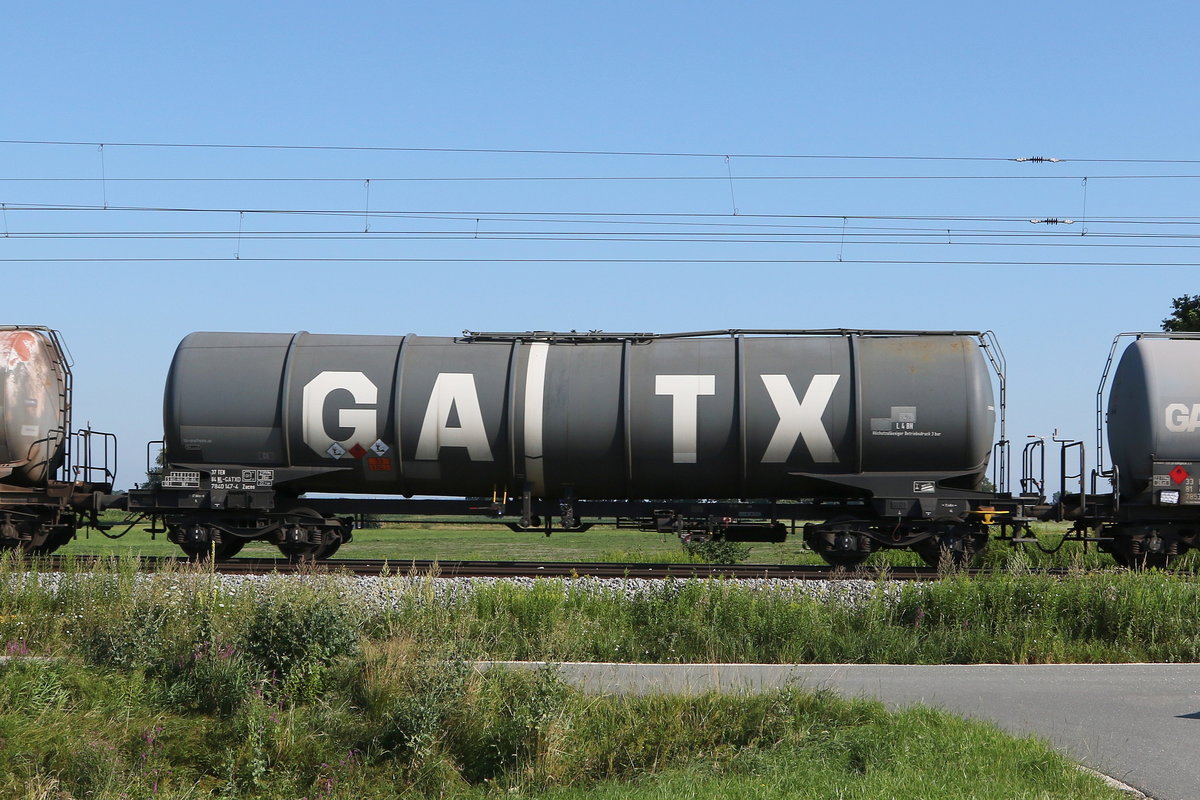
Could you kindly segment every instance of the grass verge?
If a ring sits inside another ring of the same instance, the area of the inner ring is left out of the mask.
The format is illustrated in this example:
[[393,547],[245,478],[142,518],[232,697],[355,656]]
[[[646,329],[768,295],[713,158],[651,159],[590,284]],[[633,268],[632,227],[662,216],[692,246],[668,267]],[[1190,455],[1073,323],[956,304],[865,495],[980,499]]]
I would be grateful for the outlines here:
[[382,630],[451,642],[472,657],[522,660],[777,663],[1087,663],[1200,661],[1200,632],[1195,623],[1200,597],[1200,584],[1158,573],[1111,573],[1058,579],[1004,574],[982,579],[953,578],[935,582],[897,585],[883,582],[833,586],[812,595],[814,587],[793,585],[752,588],[720,581],[629,583],[602,592],[554,581],[541,581],[529,588],[500,583],[456,595],[431,582],[425,595],[416,590],[399,594],[378,624]]
[[81,653],[98,662],[123,667],[145,662],[168,665],[190,657],[194,647],[238,650],[278,672],[315,650],[347,651],[360,635],[373,639],[409,638],[425,649],[449,647],[464,658],[498,660],[802,663],[1091,663],[1200,661],[1200,582],[1160,572],[1081,574],[1060,578],[1015,573],[904,584],[863,581],[817,585],[775,582],[756,587],[730,581],[454,581],[400,577],[364,580],[311,574],[300,579],[233,580],[199,570],[175,569],[147,579],[128,558],[96,570],[41,574],[19,562],[0,562],[0,646],[6,651],[44,654]]
[[866,584],[858,595],[810,597],[788,589],[751,589],[721,581],[605,584],[540,581],[529,587],[393,578],[352,586],[336,576],[230,582],[202,570],[171,570],[148,580],[128,558],[86,571],[41,574],[18,562],[0,561],[0,644],[13,661],[0,665],[0,796],[47,798],[342,798],[534,796],[539,797],[1117,797],[1033,740],[1013,741],[992,728],[921,709],[890,715],[880,705],[791,690],[752,696],[590,697],[563,686],[551,673],[474,672],[471,659],[715,661],[886,661],[899,662],[1196,660],[1200,644],[1194,624],[1200,586],[1160,573],[1083,575],[1059,581],[1020,575],[908,585]]
[[1119,796],[1034,739],[1011,739],[992,727],[920,708],[893,715],[876,703],[789,690],[749,696],[588,697],[557,683],[548,673],[476,672],[457,661],[431,661],[410,650],[384,645],[326,662],[320,697],[301,699],[261,672],[250,670],[251,682],[228,709],[201,712],[178,696],[170,679],[141,668],[118,670],[75,662],[11,662],[0,667],[0,796],[17,798],[262,798],[531,797],[962,798],[1111,798]]

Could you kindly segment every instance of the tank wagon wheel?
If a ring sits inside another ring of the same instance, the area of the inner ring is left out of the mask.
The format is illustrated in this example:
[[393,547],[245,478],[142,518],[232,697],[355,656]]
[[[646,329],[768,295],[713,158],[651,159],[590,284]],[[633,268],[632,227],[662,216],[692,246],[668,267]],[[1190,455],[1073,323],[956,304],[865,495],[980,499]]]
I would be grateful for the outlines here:
[[241,540],[232,540],[234,541],[216,543],[215,547],[211,545],[198,545],[192,544],[180,545],[181,549],[190,560],[198,562],[206,561],[211,557],[218,561],[226,560],[237,555],[244,546],[245,542]]
[[320,558],[328,558],[341,547],[343,539],[340,531],[334,532],[324,528],[325,516],[309,507],[300,507],[287,511],[288,515],[297,518],[297,523],[284,526],[282,540],[276,543],[281,552],[290,562],[311,561]]
[[934,535],[927,539],[914,545],[913,548],[927,565],[934,567],[948,567],[954,569],[967,568],[988,543],[986,535],[972,531],[968,525],[954,517],[936,518],[927,529]]
[[69,527],[65,528],[56,526],[54,517],[34,511],[16,520],[10,519],[0,524],[0,549],[10,549],[33,555],[48,555],[70,541],[73,535]]
[[1110,555],[1119,567],[1131,568],[1131,554],[1128,540],[1116,536],[1109,540],[1104,540],[1104,537],[1114,535],[1114,529],[1101,525],[1096,534],[1102,539],[1098,545],[1099,550]]
[[1132,564],[1132,569],[1167,569],[1171,560],[1170,556],[1159,554],[1147,554],[1138,557]]
[[1119,566],[1132,570],[1159,569],[1166,569],[1171,561],[1171,556],[1160,553],[1148,553],[1142,552],[1127,538],[1115,544],[1109,552]]
[[1101,541],[1100,548],[1111,555],[1118,564],[1131,570],[1154,569],[1167,569],[1197,544],[1197,532],[1194,528],[1154,523],[1124,525],[1113,525],[1104,529],[1104,533],[1113,537],[1108,541]]
[[219,560],[223,560],[231,558],[235,556],[242,550],[246,543],[244,539],[229,537],[229,539],[218,544],[215,551],[215,557]]
[[64,545],[71,541],[73,537],[72,532],[69,530],[55,530],[50,532],[42,543],[38,545],[31,545],[25,548],[30,553],[40,555],[48,555],[54,552]]
[[199,562],[207,560],[211,551],[210,547],[197,544],[188,543],[186,544],[178,544],[181,550],[188,559],[195,562]]
[[332,557],[340,548],[344,542],[342,535],[339,532],[335,534],[331,532],[325,543],[317,550],[316,558],[321,559],[327,559]]
[[229,537],[228,540],[219,541],[215,545],[183,547],[184,551],[193,561],[206,561],[211,557],[218,561],[226,560],[234,557],[241,551],[245,544],[245,540]]
[[[806,531],[805,541],[826,563],[836,567],[854,567],[863,563],[871,552],[858,547],[859,542],[854,541],[857,537],[857,526],[862,522],[851,515],[843,514],[832,517],[819,527],[826,533],[832,534],[831,540],[821,533],[810,536]],[[846,545],[855,545],[852,549]]]
[[[198,562],[208,561],[211,557],[218,561],[229,559],[237,555],[246,544],[246,540],[222,533],[204,525],[192,524],[191,528],[198,529],[202,536],[188,537],[188,525],[168,525],[168,539],[177,544],[188,559]],[[212,541],[215,537],[216,541],[215,546]]]

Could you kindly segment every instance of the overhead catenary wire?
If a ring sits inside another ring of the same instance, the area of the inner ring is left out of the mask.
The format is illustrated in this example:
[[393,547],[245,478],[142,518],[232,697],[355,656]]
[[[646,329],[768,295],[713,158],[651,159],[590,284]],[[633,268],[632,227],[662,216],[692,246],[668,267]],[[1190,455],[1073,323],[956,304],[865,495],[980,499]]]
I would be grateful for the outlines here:
[[[391,210],[371,209],[371,217],[405,218],[414,216],[425,218],[432,216],[457,219],[533,217],[584,220],[588,218],[612,218],[626,220],[632,218],[725,220],[770,219],[790,220],[795,219],[840,221],[844,219],[855,220],[931,221],[942,222],[1011,222],[1029,224],[1029,214],[999,215],[951,215],[823,214],[773,213],[740,213],[736,216],[728,212],[603,211],[507,210],[416,210]],[[7,210],[30,212],[121,212],[280,215],[347,217],[363,217],[366,209],[270,208],[178,206],[123,206],[87,204],[11,202],[5,202]],[[1090,217],[1089,223],[1117,223],[1159,225],[1187,225],[1200,224],[1200,216],[1123,216]]]
[[0,139],[0,145],[108,147],[135,148],[268,150],[427,153],[594,156],[699,158],[848,160],[980,162],[1059,163],[1131,163],[1200,164],[1200,159],[1154,158],[1098,158],[1084,157],[915,155],[725,152],[649,150],[517,148],[491,147],[435,147],[380,145],[311,145],[268,143],[220,143],[133,141],[111,142],[72,140],[20,139]]
[[[1198,244],[1118,243],[1089,242],[1080,240],[1048,243],[1024,242],[986,242],[964,241],[948,244],[943,241],[902,241],[874,240],[840,241],[834,238],[795,242],[772,241],[754,242],[724,239],[566,238],[539,236],[475,235],[465,233],[455,236],[384,236],[380,241],[562,242],[628,244],[695,244],[728,245],[748,244],[761,245],[785,245],[809,247],[837,245],[841,254],[847,244],[864,247],[950,247],[954,249],[975,248],[1036,248],[1059,249],[1064,248],[1146,250],[1200,250]],[[243,241],[353,241],[353,236],[312,238],[288,237],[259,237],[240,234],[226,234],[221,236],[189,237],[168,237],[174,241],[233,241],[237,242],[235,259],[240,259]],[[106,237],[74,238],[60,241],[78,241],[117,240]],[[1050,265],[1065,265],[1060,261],[1045,259],[1026,262]],[[167,237],[136,237],[141,241],[169,240]],[[939,263],[906,258],[905,263]],[[729,263],[743,263],[742,259],[721,259]],[[280,256],[275,261],[303,260]],[[561,260],[529,258],[529,262]],[[1165,262],[1145,262],[1149,265],[1170,265]],[[139,260],[114,257],[100,260]],[[354,262],[358,257],[346,256],[343,260]],[[645,258],[647,264],[660,260],[652,258]],[[944,263],[969,263],[962,260]],[[635,262],[640,259],[630,258],[626,262]],[[14,239],[31,237],[9,236]],[[855,262],[844,259],[834,259],[840,261]],[[796,263],[809,263],[808,259]],[[464,260],[487,260],[470,258]]]
[[792,245],[845,244],[848,240],[858,245],[909,247],[934,245],[944,247],[1090,247],[1188,249],[1200,247],[1200,242],[1193,244],[1187,240],[1200,240],[1200,234],[1168,234],[1096,233],[1084,238],[1071,234],[1050,235],[1007,232],[952,231],[955,241],[944,241],[946,231],[896,232],[884,237],[880,232],[848,230],[840,235],[833,231],[794,233],[742,233],[668,232],[648,234],[597,231],[577,232],[449,230],[373,231],[247,231],[240,226],[237,231],[138,231],[8,232],[5,237],[15,240],[60,241],[194,241],[226,239],[272,241],[339,241],[364,243],[393,240],[459,241],[467,239],[500,241],[756,244],[788,244]]
[[[1200,216],[1113,215],[1087,218],[1087,181],[1112,180],[1134,192],[1132,181],[1194,180],[1200,177],[1186,170],[1107,170],[1101,175],[1066,174],[1065,163],[1200,164],[1200,159],[1074,159],[1040,156],[1005,157],[901,156],[519,149],[36,141],[0,139],[0,145],[93,146],[99,151],[99,176],[36,175],[0,177],[1,192],[24,186],[31,192],[78,183],[81,195],[101,203],[3,202],[6,248],[0,251],[0,263],[274,263],[449,264],[824,265],[1003,267],[1196,267],[1180,251],[1200,247]],[[740,213],[735,185],[796,182],[983,182],[1081,180],[1084,188],[1084,231],[1028,230],[1031,223],[1067,222],[1076,215],[1057,198],[1030,212],[1010,215],[793,213]],[[609,175],[595,163],[552,171],[524,161],[519,169],[443,169],[433,157],[421,162],[424,174],[405,174],[394,166],[350,176],[347,168],[305,169],[308,175],[277,174],[286,170],[258,167],[247,171],[255,174],[180,174],[146,174],[146,169],[125,169],[115,176],[111,149],[140,147],[315,151],[326,150],[581,156],[651,156],[724,159],[723,169],[693,169],[614,169]],[[716,181],[729,184],[728,211],[535,210],[553,204],[535,200],[522,210],[373,208],[371,183],[415,186],[419,184],[591,184],[598,185],[709,184]],[[914,174],[853,174],[855,169],[781,169],[778,175],[765,165],[730,165],[734,158],[870,161],[1023,162],[1038,166],[944,174],[935,166]],[[281,205],[266,192],[213,203],[111,203],[117,190],[132,199],[138,183],[160,193],[159,200],[193,185],[280,186]],[[327,200],[283,193],[282,186],[363,184],[351,208]],[[390,257],[386,248],[363,249],[387,241],[455,242],[422,258],[406,247],[404,257]],[[236,241],[236,246],[179,246],[168,256],[150,242]],[[66,228],[66,213],[103,213],[100,224]],[[985,258],[901,258],[905,253],[930,255],[933,246],[941,256],[970,249]],[[100,242],[85,257],[69,242]],[[1098,248],[1112,248],[1113,260],[1090,260]],[[1000,248],[1022,247],[1017,258],[1005,259]],[[288,243],[338,243],[325,249]],[[237,214],[237,226],[223,227],[229,214]],[[527,248],[503,247],[504,242],[528,242]],[[685,245],[714,246],[707,253]],[[348,222],[354,230],[328,230]],[[268,243],[245,251],[251,241]],[[65,257],[47,257],[57,248]],[[185,230],[195,222],[205,230]],[[205,250],[225,250],[215,258]]]
[[[1120,174],[1087,176],[1058,174],[968,175],[740,174],[735,178],[729,161],[734,157],[823,158],[827,156],[601,151],[340,147],[289,145],[216,145],[136,142],[109,143],[0,140],[0,144],[93,145],[99,150],[101,176],[0,176],[0,185],[31,183],[101,183],[104,188],[102,204],[4,202],[6,239],[32,241],[237,240],[234,260],[241,260],[242,241],[333,241],[354,243],[391,240],[460,241],[466,238],[484,241],[756,245],[837,246],[839,263],[893,263],[844,257],[847,244],[866,247],[998,247],[1192,249],[1200,218],[1115,216],[1088,220],[1097,230],[1084,237],[1012,230],[1010,226],[1066,220],[1067,216],[906,215],[739,213],[734,181],[1082,180],[1097,179],[1197,179],[1200,174]],[[366,178],[329,175],[290,176],[128,175],[110,176],[105,160],[105,147],[194,147],[251,149],[320,150],[374,150],[599,155],[682,155],[724,158],[723,175],[587,175],[413,175]],[[395,210],[371,208],[371,181],[400,183],[445,182],[729,182],[730,212]],[[155,183],[363,183],[363,208],[291,208],[171,205],[114,205],[109,202],[109,184]],[[99,212],[109,215],[168,214],[238,214],[238,231],[167,231],[127,226],[124,231],[50,230],[12,230],[10,217],[28,223],[27,214]],[[247,230],[249,219],[273,216],[360,218],[360,231],[282,230]],[[1046,157],[1007,158],[846,156],[850,158],[900,160],[1011,161],[1059,164],[1070,159]],[[1060,264],[1135,265],[1131,262],[919,261],[905,258],[894,263]],[[693,259],[596,259],[594,263],[708,263]],[[720,263],[827,263],[820,259],[725,259]],[[449,225],[396,230],[398,220],[438,220]],[[1164,233],[1132,230],[1143,226],[1173,226],[1179,229]],[[305,261],[274,254],[257,259],[265,261]],[[1139,160],[1156,163],[1200,163],[1186,160]],[[538,259],[519,258],[510,260],[537,264]],[[498,229],[481,231],[483,220]],[[108,261],[111,256],[97,253],[96,261]],[[589,263],[589,259],[566,259],[570,262]],[[1104,230],[1105,226],[1120,226],[1124,230]],[[481,260],[448,258],[448,262]],[[332,260],[372,260],[358,257]],[[571,225],[589,229],[566,230]]]
[[890,266],[986,266],[1043,267],[1200,267],[1200,261],[1108,261],[984,260],[848,259],[826,258],[822,259],[676,258],[614,258],[522,257],[505,258],[483,257],[273,257],[152,257],[75,257],[41,258],[0,257],[0,263],[218,263],[226,262],[269,263],[351,263],[418,264],[452,263],[459,264],[619,264],[642,265],[651,264],[730,265],[777,265],[848,264]]
[[[472,226],[462,228],[419,228],[369,231],[372,235],[364,236],[365,231],[321,229],[262,229],[245,231],[246,236],[277,236],[283,238],[334,237],[367,241],[392,236],[421,235],[484,235],[488,234],[578,237],[626,236],[651,241],[660,236],[686,237],[725,237],[742,241],[798,240],[836,234],[848,237],[887,236],[900,240],[907,238],[943,239],[948,230],[957,237],[987,239],[1026,239],[1044,241],[1078,237],[1068,232],[1028,232],[1000,229],[899,228],[887,226],[848,226],[843,233],[834,226],[796,226],[801,230],[787,231],[734,231],[676,230],[655,231],[518,229],[479,231]],[[230,229],[169,229],[23,231],[11,233],[13,237],[52,239],[59,238],[162,238],[220,236],[230,234]],[[1088,236],[1095,239],[1183,240],[1200,239],[1200,231],[1193,233],[1147,233],[1123,231],[1102,231]]]
[[127,177],[34,177],[0,176],[0,183],[157,183],[161,182],[196,183],[356,183],[370,182],[417,183],[524,182],[714,182],[731,183],[745,181],[964,181],[1049,181],[1126,180],[1200,180],[1200,174],[1154,174],[1054,175],[756,175],[740,174],[736,176],[696,175],[566,175],[428,176],[325,177],[321,176],[295,177],[272,176],[256,177],[159,176]]

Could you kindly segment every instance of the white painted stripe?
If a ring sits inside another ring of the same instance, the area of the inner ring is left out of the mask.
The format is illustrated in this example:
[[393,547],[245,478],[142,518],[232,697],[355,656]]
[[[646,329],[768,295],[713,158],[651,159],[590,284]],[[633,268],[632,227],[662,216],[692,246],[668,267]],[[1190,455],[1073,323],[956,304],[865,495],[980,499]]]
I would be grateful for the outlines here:
[[545,489],[543,453],[543,427],[545,375],[549,346],[547,342],[536,342],[529,345],[525,391],[524,422],[524,442],[526,479],[530,482],[532,493],[536,496],[544,496]]

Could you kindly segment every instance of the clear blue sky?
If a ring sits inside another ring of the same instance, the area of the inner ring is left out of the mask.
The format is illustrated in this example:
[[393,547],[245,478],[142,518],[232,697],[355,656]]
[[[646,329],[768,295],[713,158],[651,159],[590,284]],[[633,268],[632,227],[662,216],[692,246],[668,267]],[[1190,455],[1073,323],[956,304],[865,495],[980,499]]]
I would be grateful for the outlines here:
[[[108,3],[12,4],[0,29],[6,76],[0,95],[0,140],[109,143],[105,146],[0,143],[4,320],[62,329],[76,359],[77,420],[115,431],[123,441],[122,486],[140,478],[142,443],[159,435],[162,380],[176,343],[193,329],[453,335],[462,330],[588,329],[662,331],[737,327],[994,329],[1009,357],[1011,439],[1054,429],[1091,441],[1095,388],[1114,332],[1157,328],[1174,295],[1200,292],[1194,267],[1156,264],[1200,261],[1188,238],[1146,239],[1145,233],[1195,236],[1200,225],[1143,225],[1134,218],[1197,217],[1197,177],[1120,179],[1119,175],[1200,176],[1200,164],[1130,163],[1131,159],[1196,160],[1197,7],[1190,4],[1063,3],[1045,7],[949,3],[886,4],[530,3]],[[130,147],[122,143],[158,143],[708,153],[709,157]],[[753,159],[735,154],[1064,158],[1064,163],[855,159]],[[387,181],[389,177],[586,177],[640,180],[572,181]],[[344,178],[325,182],[120,180],[122,178]],[[75,234],[156,232],[168,238],[71,239]],[[342,215],[238,214],[266,209],[342,211]],[[339,239],[265,238],[265,233],[344,233]],[[648,231],[670,240],[720,233],[722,241],[646,241]],[[93,207],[74,211],[21,210],[34,204]],[[1053,229],[1026,220],[1049,217],[1077,220]],[[1137,266],[1065,266],[1064,262],[1137,262]],[[121,210],[128,207],[207,209],[183,213]],[[564,218],[566,211],[622,215]],[[636,241],[594,241],[597,233]],[[498,230],[534,235],[497,239]]]

